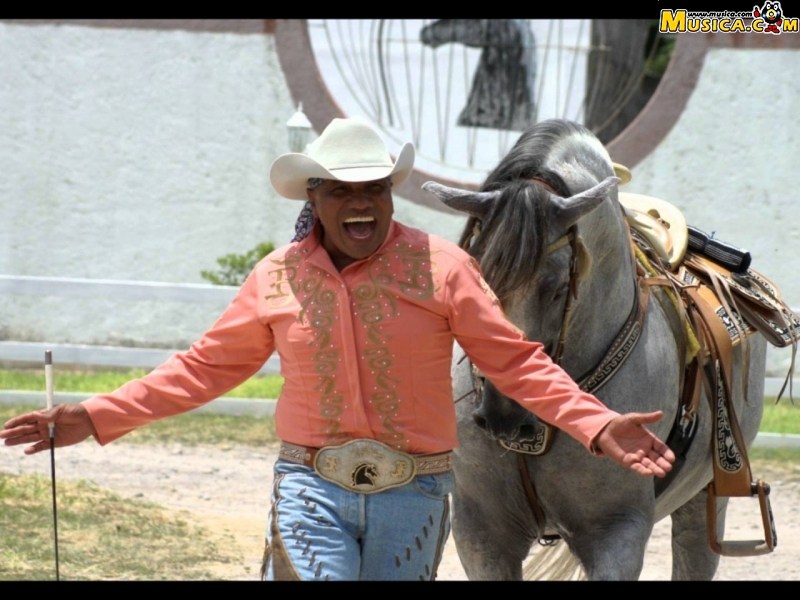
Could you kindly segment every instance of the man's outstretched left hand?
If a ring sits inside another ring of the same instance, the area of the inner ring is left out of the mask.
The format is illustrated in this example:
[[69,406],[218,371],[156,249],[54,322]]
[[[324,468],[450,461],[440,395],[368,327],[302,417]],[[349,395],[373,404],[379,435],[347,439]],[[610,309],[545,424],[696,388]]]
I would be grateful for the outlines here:
[[644,426],[659,421],[663,415],[662,411],[646,413],[629,413],[620,415],[609,422],[595,439],[593,444],[601,454],[628,468],[644,476],[656,476],[662,478],[670,471],[675,460],[675,455],[667,445]]

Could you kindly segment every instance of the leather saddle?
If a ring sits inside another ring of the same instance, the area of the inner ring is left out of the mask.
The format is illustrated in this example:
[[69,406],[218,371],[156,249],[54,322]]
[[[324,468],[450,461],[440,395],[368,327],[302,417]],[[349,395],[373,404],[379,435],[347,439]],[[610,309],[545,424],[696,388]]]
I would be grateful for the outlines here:
[[[660,494],[678,471],[696,431],[695,420],[703,386],[709,399],[715,421],[711,443],[713,459],[713,478],[707,489],[707,513],[709,545],[717,554],[732,556],[747,556],[768,553],[774,549],[777,539],[769,498],[769,486],[762,480],[753,480],[746,449],[732,401],[733,348],[758,331],[772,344],[779,347],[793,346],[793,359],[779,399],[793,375],[794,355],[800,335],[800,320],[783,301],[776,286],[762,274],[750,268],[751,258],[748,252],[710,237],[703,232],[687,225],[683,216],[674,206],[658,198],[620,192],[620,197],[634,240],[643,257],[640,261],[645,272],[644,283],[665,286],[680,314],[689,341],[680,410],[667,442],[676,454],[678,461],[669,476],[656,482],[656,495]],[[717,538],[717,498],[722,497],[747,497],[758,496],[765,539],[755,540],[724,541]],[[746,395],[746,380],[742,384]]]

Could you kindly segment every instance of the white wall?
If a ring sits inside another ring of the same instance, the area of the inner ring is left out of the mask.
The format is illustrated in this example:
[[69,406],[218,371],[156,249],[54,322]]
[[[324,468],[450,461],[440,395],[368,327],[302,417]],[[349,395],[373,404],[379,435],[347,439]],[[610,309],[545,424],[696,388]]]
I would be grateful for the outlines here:
[[274,199],[268,191],[267,166],[271,156],[285,149],[284,114],[274,108],[292,106],[277,66],[270,36],[0,24],[0,140],[2,219],[0,233],[9,246],[0,258],[0,272],[106,278],[199,281],[198,270],[209,266],[209,259],[238,247],[247,248],[265,237],[287,235],[284,219],[278,224],[271,214],[288,215],[288,207],[272,206]]
[[[285,124],[294,109],[270,35],[256,34],[110,29],[64,25],[0,24],[0,274],[175,282],[203,282],[200,270],[216,268],[216,259],[230,252],[243,253],[262,241],[289,242],[301,203],[283,199],[271,190],[267,168],[275,157],[289,150]],[[203,331],[224,306],[157,302],[117,302],[112,298],[36,297],[2,296],[0,339],[110,344],[184,346]],[[396,212],[407,221],[447,235],[457,235],[456,220],[398,199]]]
[[[200,270],[214,268],[219,256],[247,251],[261,241],[288,242],[300,203],[282,199],[272,191],[267,177],[270,162],[288,149],[285,122],[295,110],[270,35],[0,23],[0,274],[201,283]],[[709,52],[696,89],[679,121],[659,147],[636,167],[629,191],[659,196],[683,208],[690,223],[753,252],[753,266],[778,283],[791,306],[800,307],[800,228],[795,196],[795,164],[800,153],[799,125],[794,118],[800,101],[800,56],[796,50],[714,49]],[[0,339],[106,344],[185,346],[212,323],[222,306],[159,302],[116,302],[114,298],[48,297],[0,295]],[[396,214],[401,220],[456,240],[463,220],[396,198]],[[771,352],[771,371],[782,376],[790,358],[788,351]]]
[[[655,195],[672,202],[684,212],[688,223],[751,252],[753,268],[771,279],[780,289],[787,302],[796,310],[800,310],[800,211],[798,207],[798,160],[800,156],[800,124],[795,117],[800,111],[800,50],[780,50],[720,48],[708,51],[697,85],[682,116],[661,144],[634,169],[629,191]],[[769,348],[770,372],[784,377],[791,362],[791,350]]]

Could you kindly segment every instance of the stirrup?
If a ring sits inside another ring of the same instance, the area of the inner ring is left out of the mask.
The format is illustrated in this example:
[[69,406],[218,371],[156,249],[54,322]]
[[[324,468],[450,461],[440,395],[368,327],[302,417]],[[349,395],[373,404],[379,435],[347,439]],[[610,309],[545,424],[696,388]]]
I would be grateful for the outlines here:
[[707,511],[709,543],[713,551],[722,556],[733,556],[737,557],[763,555],[772,552],[777,542],[777,538],[771,505],[769,500],[770,486],[760,479],[758,481],[751,483],[751,496],[758,496],[760,506],[765,539],[757,540],[721,541],[717,539],[717,523],[716,519],[717,513],[717,496],[713,482],[708,485],[707,492]]

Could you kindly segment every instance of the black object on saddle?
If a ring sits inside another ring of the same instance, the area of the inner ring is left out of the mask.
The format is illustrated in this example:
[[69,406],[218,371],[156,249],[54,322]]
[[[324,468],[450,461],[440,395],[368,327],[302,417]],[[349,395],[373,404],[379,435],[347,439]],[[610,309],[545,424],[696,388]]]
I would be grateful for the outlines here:
[[745,250],[713,238],[704,232],[692,226],[688,226],[688,247],[693,251],[702,254],[721,265],[725,267],[730,271],[736,273],[745,273],[751,264],[751,256],[749,252]]
[[693,443],[697,429],[697,422],[693,415],[687,415],[685,408],[684,406],[679,411],[672,429],[670,432],[666,442],[675,455],[676,459],[672,469],[662,478],[654,478],[654,483],[655,495],[657,498],[664,492],[675,477],[679,472],[686,461],[687,455]]

